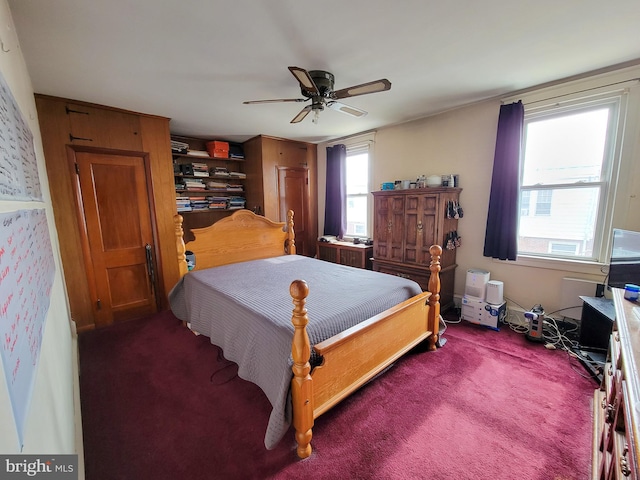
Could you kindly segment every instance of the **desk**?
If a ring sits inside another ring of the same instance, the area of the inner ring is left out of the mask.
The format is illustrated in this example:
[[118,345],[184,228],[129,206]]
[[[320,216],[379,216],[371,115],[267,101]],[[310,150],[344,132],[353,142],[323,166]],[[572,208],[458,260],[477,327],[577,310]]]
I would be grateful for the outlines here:
[[361,268],[372,269],[371,257],[373,256],[373,245],[355,244],[348,242],[322,242],[318,241],[317,245],[318,259],[326,261]]

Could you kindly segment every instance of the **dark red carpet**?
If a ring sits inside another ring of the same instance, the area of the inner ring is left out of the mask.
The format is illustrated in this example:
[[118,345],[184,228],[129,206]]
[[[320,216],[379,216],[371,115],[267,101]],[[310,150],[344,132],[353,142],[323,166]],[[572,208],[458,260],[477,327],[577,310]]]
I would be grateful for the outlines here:
[[448,343],[436,352],[414,352],[337,407],[315,421],[312,455],[308,460],[297,460],[292,431],[275,450],[267,451],[262,443],[271,405],[257,387],[235,376],[235,365],[225,361],[207,338],[194,336],[168,312],[156,316],[80,335],[81,394],[87,480],[206,479],[520,479],[584,480],[590,475],[591,399],[596,383],[588,378],[585,369],[561,351],[549,351],[504,327],[499,333],[466,323],[450,325],[445,335]]

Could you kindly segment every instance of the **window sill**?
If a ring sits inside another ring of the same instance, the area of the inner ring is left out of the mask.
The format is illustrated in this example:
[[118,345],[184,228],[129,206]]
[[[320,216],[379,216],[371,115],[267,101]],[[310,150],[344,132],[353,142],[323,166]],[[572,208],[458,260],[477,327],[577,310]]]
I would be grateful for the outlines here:
[[545,269],[558,270],[569,272],[593,275],[605,275],[608,269],[608,265],[600,262],[586,261],[581,261],[530,256],[520,255],[516,261],[506,261],[495,259],[491,261],[506,265],[510,265]]

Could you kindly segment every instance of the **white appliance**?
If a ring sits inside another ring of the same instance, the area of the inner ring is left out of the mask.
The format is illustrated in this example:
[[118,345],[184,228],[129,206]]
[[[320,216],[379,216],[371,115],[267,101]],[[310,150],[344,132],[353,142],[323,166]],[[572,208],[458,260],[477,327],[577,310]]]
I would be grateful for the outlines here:
[[461,319],[497,330],[499,329],[499,325],[504,322],[506,315],[506,301],[499,304],[492,304],[470,297],[464,296],[462,300]]
[[490,272],[479,269],[469,269],[467,271],[465,287],[465,296],[472,297],[481,301],[485,301],[486,290],[486,286],[490,278]]
[[487,303],[497,305],[503,303],[503,293],[504,285],[502,281],[494,280],[489,280],[486,285],[486,297],[485,299]]

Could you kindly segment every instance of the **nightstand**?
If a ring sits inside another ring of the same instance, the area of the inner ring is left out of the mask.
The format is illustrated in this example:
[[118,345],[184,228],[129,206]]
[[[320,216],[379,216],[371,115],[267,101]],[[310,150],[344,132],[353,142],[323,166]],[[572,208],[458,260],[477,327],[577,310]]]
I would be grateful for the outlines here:
[[318,259],[359,268],[372,269],[372,265],[371,258],[373,254],[373,245],[357,244],[349,242],[322,242],[318,241],[317,245]]

